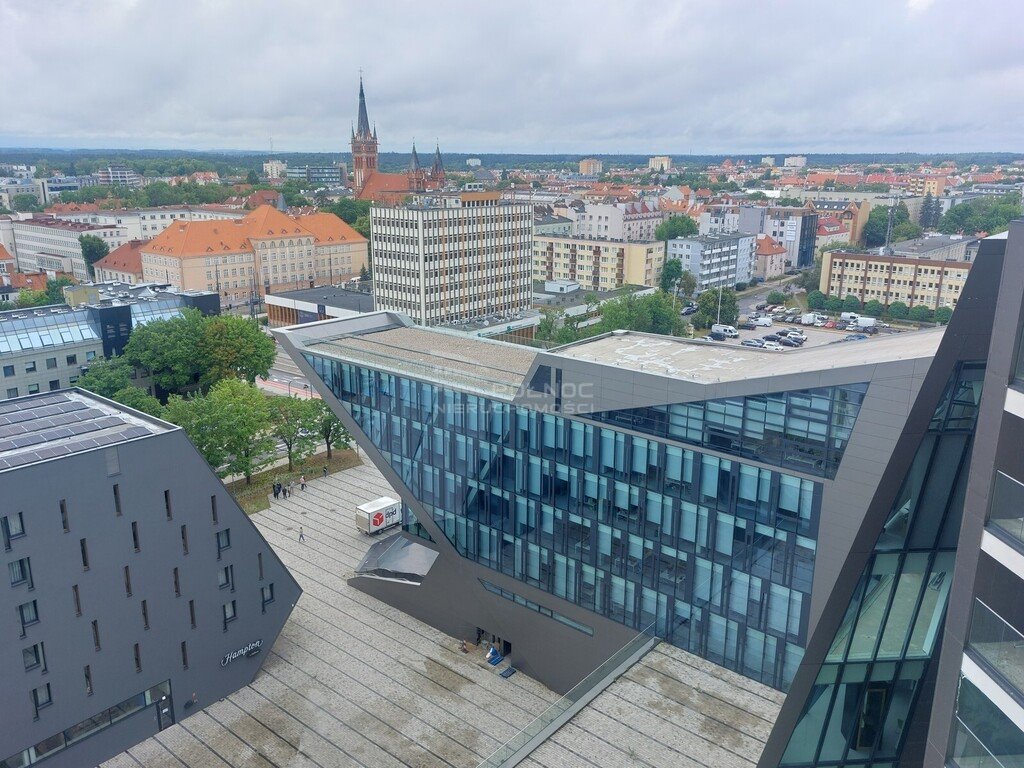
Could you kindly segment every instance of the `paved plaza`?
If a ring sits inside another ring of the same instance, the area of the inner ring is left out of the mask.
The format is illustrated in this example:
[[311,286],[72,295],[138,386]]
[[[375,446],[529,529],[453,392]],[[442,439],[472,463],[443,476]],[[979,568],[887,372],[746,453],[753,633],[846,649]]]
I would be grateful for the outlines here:
[[[474,766],[527,724],[558,696],[522,673],[504,680],[476,654],[462,655],[456,640],[349,586],[347,580],[372,541],[354,529],[354,506],[393,492],[376,469],[366,464],[322,479],[318,477],[288,499],[273,502],[271,509],[252,518],[305,591],[253,684],[212,705],[199,699],[205,709],[104,763],[105,768],[226,768],[377,766]],[[306,543],[298,542],[299,525],[304,529]]]

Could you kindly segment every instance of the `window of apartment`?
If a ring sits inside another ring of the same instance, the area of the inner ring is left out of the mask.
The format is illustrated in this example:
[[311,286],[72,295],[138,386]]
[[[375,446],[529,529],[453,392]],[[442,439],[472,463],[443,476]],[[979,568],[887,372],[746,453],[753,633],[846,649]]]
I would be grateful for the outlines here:
[[261,588],[262,608],[262,612],[265,613],[268,605],[274,601],[274,584],[271,583]]
[[137,521],[133,521],[131,524],[133,547],[135,552],[140,552],[140,542],[138,525]]
[[175,596],[180,598],[181,593],[179,570],[176,566],[173,570],[173,580]]
[[182,641],[180,645],[182,665],[183,669],[187,670],[189,665],[188,664],[188,660],[187,645],[186,641]]
[[10,582],[12,587],[27,584],[31,589],[31,574],[29,558],[23,558],[16,561],[9,563]]
[[146,600],[141,600],[141,608],[143,619],[144,626],[144,630],[148,630],[150,626],[148,609],[148,605]]
[[182,524],[180,531],[183,554],[188,556],[189,552],[188,536],[187,529],[187,525]]
[[89,665],[84,665],[84,672],[85,688],[86,692],[89,696],[93,695],[93,686],[91,673],[91,669]]
[[0,532],[2,532],[3,536],[5,550],[11,550],[11,541],[24,536],[23,514],[19,512],[0,518]]
[[214,525],[218,525],[218,516],[217,499],[216,495],[211,495],[211,509],[212,521]]
[[115,513],[118,517],[122,516],[122,511],[120,494],[119,489],[119,484],[113,484],[113,494],[115,506]]
[[264,576],[263,563],[262,552],[257,553],[258,567],[258,580],[263,580]]
[[15,388],[8,388],[6,391],[7,398],[18,398],[18,388],[14,387]]
[[218,559],[225,550],[229,549],[231,545],[230,540],[230,529],[225,529],[225,530],[217,532],[216,536],[218,555]]
[[164,500],[166,516],[168,520],[172,519],[172,515],[171,496],[169,490],[164,490]]
[[191,628],[194,629],[197,627],[196,611],[195,604],[194,600],[189,600],[189,612]]
[[236,605],[236,600],[232,600],[222,605],[224,629],[224,631],[227,631],[229,623],[233,621],[237,618]]
[[93,361],[96,357],[97,352],[93,351],[88,351],[86,354],[86,361],[89,362]]
[[37,394],[40,390],[39,384],[28,384],[28,394]]
[[18,613],[21,624],[21,633],[23,637],[26,632],[26,628],[38,622],[39,620],[37,602],[34,600],[18,605]]
[[101,648],[100,638],[98,624],[98,620],[94,620],[91,622],[91,626],[94,643],[95,650],[99,651]]
[[223,589],[225,588],[229,588],[233,591],[234,587],[233,582],[233,566],[229,565],[219,570],[218,574],[219,584],[219,588]]
[[66,355],[66,365],[71,366],[77,365],[77,354]]
[[87,543],[85,538],[80,539],[80,549],[83,569],[88,571],[89,567],[89,560],[88,556]]
[[32,697],[36,712],[34,717],[38,719],[40,710],[52,704],[51,690],[49,682],[32,690]]
[[25,367],[25,373],[31,373],[36,372],[37,368],[35,361],[28,362]]
[[66,500],[62,498],[59,503],[59,507],[62,525],[64,532],[69,532],[69,521]]
[[133,655],[134,659],[135,669],[137,673],[142,671],[142,667],[140,647],[139,643],[135,643],[133,647]]
[[39,668],[44,672],[46,671],[44,650],[43,643],[38,643],[23,649],[23,659],[25,671],[29,671]]
[[3,365],[3,373],[4,377],[11,377],[15,375],[15,365]]
[[47,370],[52,370],[57,368],[57,357],[52,357],[50,358],[46,358],[45,363]]
[[48,384],[49,391],[55,391],[60,389],[60,380],[50,380]]
[[125,565],[123,570],[124,576],[124,581],[126,594],[127,598],[132,596],[132,591],[130,569],[128,565]]

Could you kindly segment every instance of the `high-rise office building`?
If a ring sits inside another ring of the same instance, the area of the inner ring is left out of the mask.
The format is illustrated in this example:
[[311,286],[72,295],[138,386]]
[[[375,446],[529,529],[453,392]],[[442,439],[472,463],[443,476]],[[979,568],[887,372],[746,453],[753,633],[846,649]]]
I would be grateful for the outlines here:
[[373,206],[371,210],[374,297],[379,308],[405,313],[422,325],[435,325],[495,316],[510,318],[530,307],[532,292],[532,240],[533,210],[530,204],[503,200],[498,192],[464,192],[460,194],[417,197],[411,204],[399,207]]
[[65,390],[0,403],[0,542],[7,567],[0,593],[0,691],[0,766],[93,766],[251,682],[301,593],[296,582],[181,429],[80,390]]

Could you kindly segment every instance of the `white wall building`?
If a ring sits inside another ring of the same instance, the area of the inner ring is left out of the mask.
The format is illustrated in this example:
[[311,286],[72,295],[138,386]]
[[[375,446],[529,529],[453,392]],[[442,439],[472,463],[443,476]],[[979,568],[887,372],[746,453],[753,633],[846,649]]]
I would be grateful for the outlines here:
[[244,218],[249,211],[222,207],[180,206],[169,206],[156,208],[66,212],[57,210],[61,219],[97,225],[122,227],[127,230],[129,239],[150,239],[161,233],[172,223],[179,222],[238,219]]
[[530,308],[532,296],[532,205],[502,200],[498,192],[474,192],[450,196],[422,197],[409,207],[371,207],[371,238],[373,246],[373,287],[377,309],[403,312],[422,325],[446,324],[488,316],[511,317]]
[[574,218],[573,233],[574,237],[598,238],[636,242],[646,242],[655,240],[655,231],[665,218],[663,213],[656,204],[636,203],[601,204],[586,204],[582,211],[573,210],[569,218]]
[[735,232],[734,234],[715,234],[668,240],[666,261],[676,259],[680,261],[683,269],[692,273],[697,281],[697,290],[701,291],[709,288],[732,287],[738,283],[748,283],[752,277],[755,265],[756,235]]
[[789,156],[784,159],[784,167],[789,168],[802,168],[807,166],[807,156]]
[[267,178],[271,179],[284,178],[287,170],[287,163],[279,160],[271,160],[263,163],[263,175]]
[[655,156],[648,159],[648,170],[656,172],[666,172],[672,168],[672,159],[668,156]]
[[21,272],[60,271],[72,274],[80,282],[88,279],[87,265],[83,257],[79,237],[86,234],[95,236],[105,241],[111,251],[130,239],[125,227],[96,225],[51,218],[35,218],[13,222],[13,229],[16,265]]

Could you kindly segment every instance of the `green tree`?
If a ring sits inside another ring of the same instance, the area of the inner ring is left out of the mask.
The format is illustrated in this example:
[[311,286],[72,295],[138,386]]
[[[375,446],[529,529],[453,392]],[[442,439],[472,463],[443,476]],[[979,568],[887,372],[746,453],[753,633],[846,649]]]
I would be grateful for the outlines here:
[[150,371],[155,385],[169,392],[180,393],[198,383],[204,371],[205,357],[203,353],[205,319],[197,309],[185,309],[180,316],[165,320],[157,320],[134,328],[124,351],[124,358],[132,365]]
[[898,301],[890,304],[888,308],[888,313],[891,318],[899,320],[907,318],[909,314],[909,308],[907,304]]
[[923,234],[923,230],[921,226],[908,220],[894,226],[892,234],[892,242],[894,243],[921,237]]
[[206,319],[202,328],[202,338],[198,352],[203,369],[202,382],[206,387],[224,378],[235,377],[254,383],[257,377],[266,377],[274,361],[276,350],[274,341],[249,319],[232,315],[222,315]]
[[[697,299],[698,313],[693,316],[695,318],[702,313],[707,320],[707,325],[718,323],[733,325],[737,322],[739,315],[738,303],[735,292],[731,289],[726,288],[722,289],[707,289]],[[694,318],[694,326],[699,325]],[[721,301],[718,300],[721,294]]]
[[831,314],[837,314],[843,311],[844,303],[841,298],[829,296],[825,302],[825,310]]
[[747,282],[738,282],[734,284],[734,290],[737,292],[741,292],[746,290],[748,286]]
[[320,437],[317,432],[316,413],[311,405],[314,401],[301,399],[297,397],[273,396],[268,398],[270,417],[270,428],[274,437],[284,445],[288,460],[288,472],[293,470],[294,461],[304,459],[314,454]]
[[773,305],[780,304],[785,304],[787,297],[782,291],[771,291],[766,298],[766,302]]
[[43,210],[38,199],[35,195],[27,193],[20,193],[14,195],[11,199],[11,204],[15,211],[24,212],[39,212]]
[[[863,237],[864,245],[869,248],[881,246],[885,244],[888,222],[889,208],[885,206],[877,206],[871,209],[863,230]],[[904,223],[908,223],[910,219],[909,212],[905,203],[899,202],[895,207],[893,214],[893,228],[892,243],[901,240],[897,235],[898,228]],[[906,227],[903,232],[907,231]]]
[[46,290],[47,297],[50,304],[59,304],[64,302],[63,288],[74,284],[74,281],[66,277],[57,277],[53,279],[48,280]]
[[667,293],[672,293],[679,281],[682,275],[683,271],[681,263],[678,259],[669,259],[664,262],[660,280],[660,286],[661,290]]
[[354,224],[359,217],[369,215],[370,205],[370,201],[358,200],[351,198],[343,198],[326,209],[349,224]]
[[692,298],[697,289],[697,282],[696,277],[690,270],[684,270],[678,282],[678,290],[681,295],[688,300]]
[[665,241],[679,237],[689,237],[698,234],[698,228],[696,222],[687,216],[673,216],[659,224],[655,232],[655,239]]
[[863,310],[866,315],[877,318],[881,316],[884,312],[885,307],[879,300],[871,300],[865,303]]
[[971,235],[982,232],[993,234],[1005,231],[1008,227],[1010,221],[1020,216],[1020,194],[1011,194],[1006,196],[977,198],[951,207],[940,219],[937,227],[940,232],[947,234],[961,233]]
[[113,357],[111,358],[99,358],[89,363],[87,371],[78,378],[77,386],[105,397],[112,398],[119,392],[132,386],[131,374],[132,368],[123,357]]
[[638,297],[632,294],[606,302],[600,308],[601,322],[587,328],[587,335],[608,332],[615,330],[628,330],[667,335],[681,335],[687,325],[680,316],[672,297],[663,292]]
[[535,335],[536,339],[542,341],[550,341],[554,339],[562,318],[562,311],[551,308],[545,308],[541,310],[541,317]]
[[246,179],[247,184],[254,186],[260,183],[260,177],[257,171],[250,169],[247,174]]
[[17,303],[18,308],[28,308],[48,305],[50,302],[46,291],[41,290],[21,289],[18,294]]
[[88,272],[90,276],[94,276],[94,264],[109,253],[109,246],[105,241],[95,235],[83,234],[79,238],[83,258],[88,268]]
[[953,308],[946,306],[942,306],[935,309],[934,318],[935,322],[944,325],[948,324],[952,317],[953,313]]
[[910,308],[908,314],[909,319],[918,322],[927,322],[931,321],[933,313],[931,309],[924,305],[916,305]]
[[352,227],[361,235],[369,241],[371,237],[371,227],[369,214],[360,216],[352,223]]
[[937,225],[939,217],[939,203],[929,191],[925,196],[920,214],[919,221],[920,225],[925,228],[933,228]]
[[827,301],[827,296],[819,290],[814,290],[807,294],[807,298],[808,308],[812,310],[821,310],[825,308]]
[[777,200],[773,202],[775,206],[784,207],[803,207],[804,203],[801,199],[794,197],[781,197]]
[[862,308],[862,302],[853,294],[848,294],[843,301],[843,311],[854,312],[859,312]]
[[[809,292],[811,292],[819,290],[821,276],[822,262],[822,256],[819,254],[811,268],[801,272],[800,276],[796,278],[796,284]],[[822,251],[827,250],[832,250],[831,246],[823,246]]]
[[364,265],[360,268],[359,281],[365,281],[370,279],[370,274],[366,266]]
[[313,412],[312,420],[317,433],[326,446],[327,459],[331,460],[333,448],[348,449],[351,437],[341,422],[327,404],[321,400],[315,399],[308,401]]
[[163,407],[157,399],[148,394],[143,390],[137,387],[132,386],[128,386],[117,391],[112,395],[112,399],[121,404],[156,417],[162,417],[163,411]]

